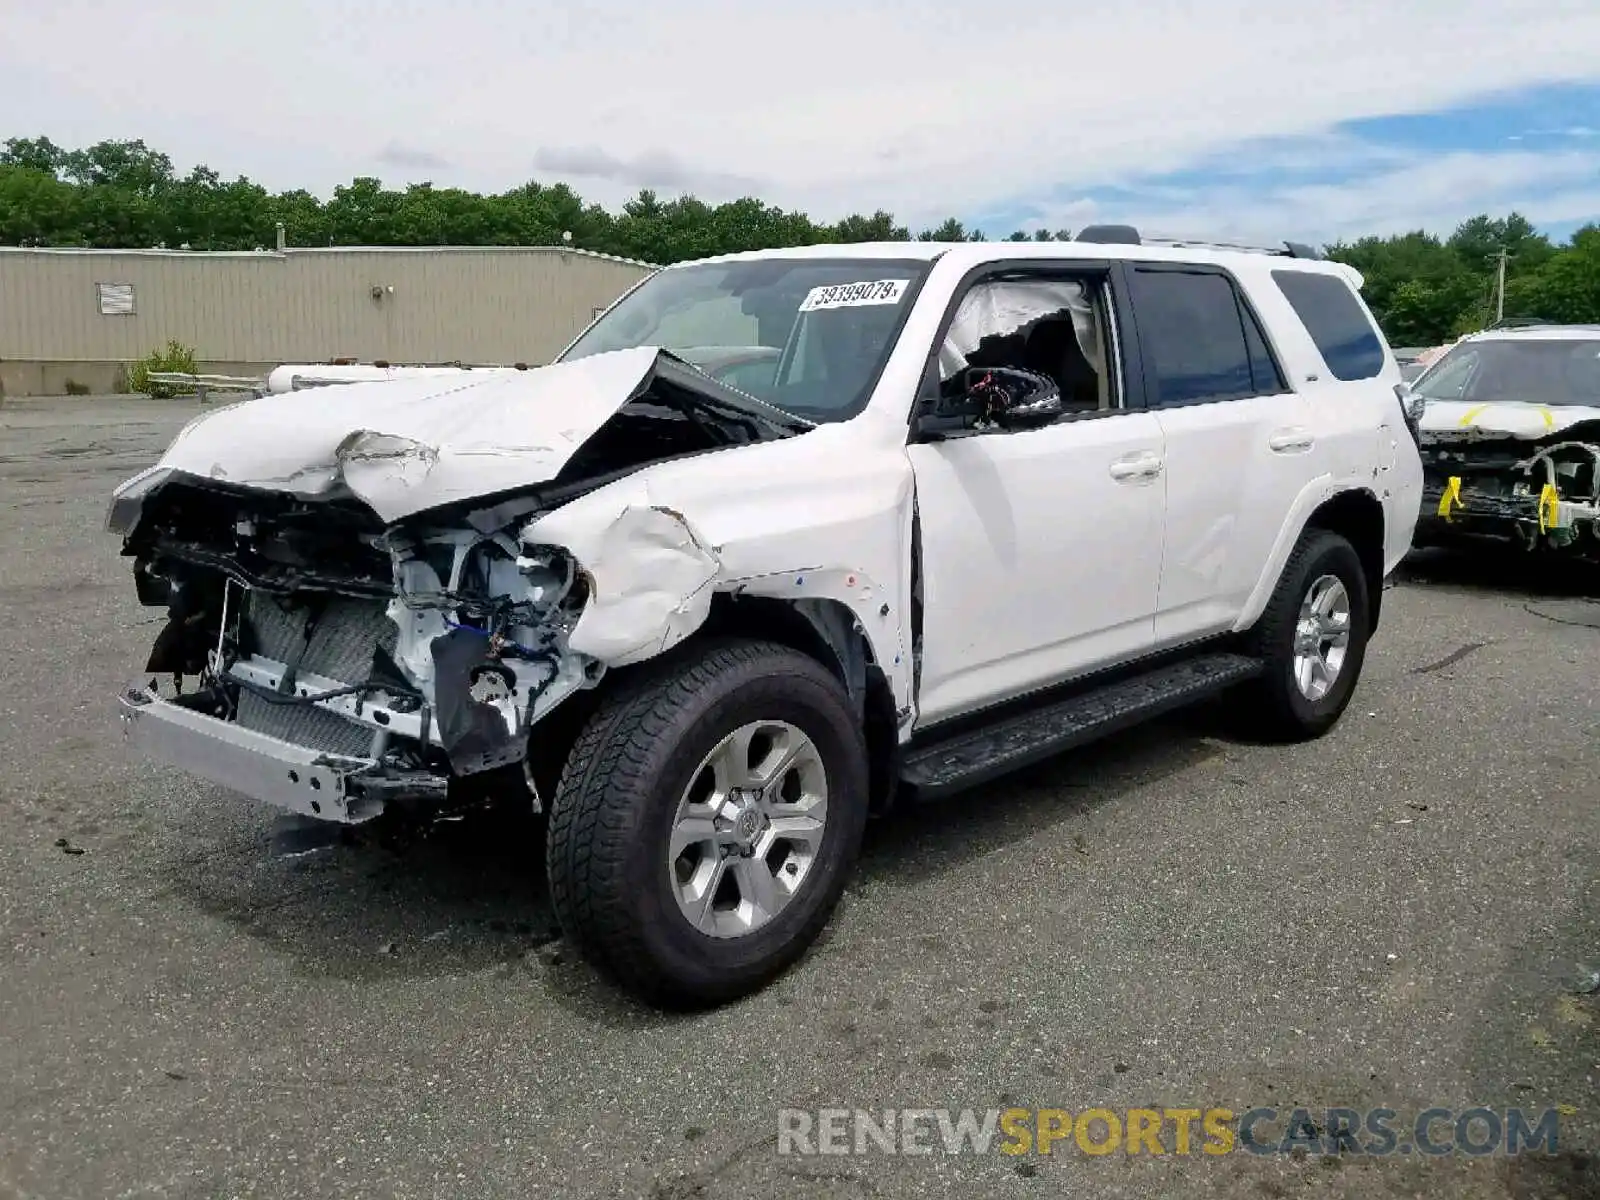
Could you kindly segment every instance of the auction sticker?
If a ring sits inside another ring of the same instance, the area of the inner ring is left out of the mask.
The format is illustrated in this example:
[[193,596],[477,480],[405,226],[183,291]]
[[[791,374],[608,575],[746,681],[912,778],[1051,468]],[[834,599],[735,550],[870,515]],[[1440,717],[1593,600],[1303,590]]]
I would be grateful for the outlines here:
[[900,302],[911,281],[903,279],[882,280],[821,286],[811,290],[798,308],[800,312],[869,305],[892,305]]

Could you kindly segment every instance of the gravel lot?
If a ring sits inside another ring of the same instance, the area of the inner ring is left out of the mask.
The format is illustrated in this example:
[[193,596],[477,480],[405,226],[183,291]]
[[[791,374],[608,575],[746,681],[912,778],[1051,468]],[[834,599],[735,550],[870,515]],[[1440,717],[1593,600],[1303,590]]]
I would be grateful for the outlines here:
[[[85,399],[0,405],[0,657],[7,664],[0,725],[0,1195],[30,1196],[1011,1196],[1096,1195],[1577,1197],[1600,1195],[1586,1152],[1599,1149],[1600,999],[1574,994],[1581,967],[1600,968],[1596,791],[1600,645],[1600,586],[1592,578],[1528,580],[1523,569],[1437,557],[1412,568],[1389,595],[1384,626],[1347,719],[1322,742],[1282,751],[1230,741],[1208,713],[1165,722],[957,802],[904,813],[873,828],[861,870],[821,947],[762,996],[708,1016],[666,1018],[623,1002],[552,942],[537,846],[469,825],[401,854],[360,843],[301,859],[271,855],[272,814],[225,793],[124,757],[111,703],[157,632],[101,522],[109,489],[155,457],[195,404]],[[1353,1159],[943,1156],[798,1158],[775,1153],[778,1107],[985,1107],[998,1104],[1059,1107],[1321,1105],[1569,1107],[1557,1158]]]

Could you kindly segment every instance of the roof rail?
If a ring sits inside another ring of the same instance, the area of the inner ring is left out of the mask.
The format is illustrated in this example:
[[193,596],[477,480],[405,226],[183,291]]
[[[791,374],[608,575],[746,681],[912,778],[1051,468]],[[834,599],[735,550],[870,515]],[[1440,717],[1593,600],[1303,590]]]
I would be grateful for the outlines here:
[[1073,240],[1086,243],[1129,245],[1156,245],[1174,248],[1194,248],[1270,254],[1319,261],[1323,256],[1313,247],[1302,242],[1287,241],[1278,246],[1262,246],[1253,244],[1208,240],[1144,237],[1136,227],[1130,225],[1101,224],[1086,226],[1076,234]]

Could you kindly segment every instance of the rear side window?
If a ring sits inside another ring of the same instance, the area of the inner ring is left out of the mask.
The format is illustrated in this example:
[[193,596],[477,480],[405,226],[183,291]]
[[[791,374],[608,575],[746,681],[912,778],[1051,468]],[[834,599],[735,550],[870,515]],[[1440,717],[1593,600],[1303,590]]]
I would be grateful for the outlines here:
[[1347,282],[1337,276],[1299,271],[1274,271],[1273,278],[1308,331],[1333,376],[1340,381],[1355,381],[1373,378],[1383,370],[1384,354],[1382,342]]
[[1158,270],[1137,267],[1130,275],[1130,293],[1142,351],[1154,376],[1155,404],[1167,406],[1276,394],[1287,390],[1253,314],[1241,302],[1229,277],[1214,271]]

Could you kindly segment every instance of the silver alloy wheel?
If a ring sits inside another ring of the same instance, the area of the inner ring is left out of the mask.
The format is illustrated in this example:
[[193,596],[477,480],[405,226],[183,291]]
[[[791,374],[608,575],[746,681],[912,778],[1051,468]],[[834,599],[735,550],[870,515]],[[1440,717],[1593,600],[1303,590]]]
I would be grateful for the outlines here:
[[1294,634],[1293,666],[1296,686],[1304,697],[1313,702],[1323,700],[1339,677],[1348,651],[1351,621],[1351,604],[1349,592],[1341,580],[1332,574],[1319,576],[1310,586],[1302,603]]
[[755,721],[730,732],[702,761],[678,806],[666,855],[671,884],[682,914],[699,931],[713,937],[739,937],[762,927],[784,908],[806,883],[817,861],[825,829],[828,793],[826,771],[817,747],[803,731],[785,721]]

